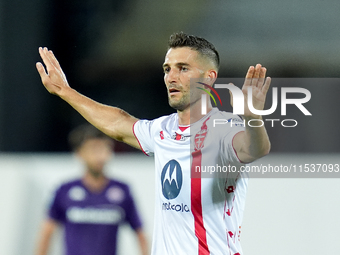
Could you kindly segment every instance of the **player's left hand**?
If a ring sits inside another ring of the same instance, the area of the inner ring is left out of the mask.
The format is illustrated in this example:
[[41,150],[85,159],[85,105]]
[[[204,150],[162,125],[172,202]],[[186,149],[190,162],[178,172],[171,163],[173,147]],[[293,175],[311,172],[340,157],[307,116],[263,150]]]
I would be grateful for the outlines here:
[[261,65],[260,63],[255,66],[250,66],[246,75],[245,81],[242,90],[244,97],[245,104],[244,111],[244,117],[253,119],[261,117],[253,113],[249,110],[248,103],[248,88],[252,88],[252,101],[253,107],[257,110],[263,110],[266,98],[266,95],[271,83],[271,78],[269,77],[266,78],[266,68]]

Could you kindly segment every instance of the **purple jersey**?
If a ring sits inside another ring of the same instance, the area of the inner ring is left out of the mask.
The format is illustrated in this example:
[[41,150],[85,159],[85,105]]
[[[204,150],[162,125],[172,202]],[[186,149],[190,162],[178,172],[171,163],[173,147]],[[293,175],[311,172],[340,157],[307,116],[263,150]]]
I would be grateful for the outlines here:
[[76,180],[62,185],[56,192],[55,196],[49,211],[49,217],[63,224],[65,228],[65,233],[66,255],[116,255],[116,247],[117,231],[120,224],[128,222],[134,230],[141,228],[141,222],[131,195],[127,185],[114,180],[110,180],[107,186],[99,193],[90,192],[84,185],[81,180]]

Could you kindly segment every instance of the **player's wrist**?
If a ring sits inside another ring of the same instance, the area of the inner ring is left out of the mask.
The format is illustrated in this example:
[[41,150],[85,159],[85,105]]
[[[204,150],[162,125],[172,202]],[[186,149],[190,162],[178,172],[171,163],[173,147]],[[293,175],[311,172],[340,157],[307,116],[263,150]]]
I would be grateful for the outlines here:
[[80,94],[77,91],[72,88],[68,86],[66,88],[66,86],[61,89],[60,90],[57,95],[62,99],[68,102],[73,99],[76,95],[76,94]]
[[257,120],[262,121],[263,119],[261,115],[257,115],[253,114],[251,115],[243,115],[242,117],[248,124],[248,121],[253,121]]

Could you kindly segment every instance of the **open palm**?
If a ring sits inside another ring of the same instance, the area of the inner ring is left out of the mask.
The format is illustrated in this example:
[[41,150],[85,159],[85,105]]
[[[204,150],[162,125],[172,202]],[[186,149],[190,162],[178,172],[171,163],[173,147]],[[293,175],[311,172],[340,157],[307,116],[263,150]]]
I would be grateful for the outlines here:
[[[244,117],[258,118],[259,116],[251,112],[249,108],[248,101],[248,97],[251,96],[252,102],[253,107],[257,110],[263,110],[266,98],[266,95],[271,83],[271,79],[268,77],[265,79],[267,69],[260,64],[255,65],[257,66],[250,66],[248,70],[244,84],[242,88],[242,91],[244,95],[245,104],[244,111]],[[249,95],[249,90],[251,90],[251,95]]]
[[38,62],[36,65],[37,69],[39,73],[43,84],[48,91],[52,94],[58,95],[60,96],[64,88],[69,88],[69,84],[68,83],[65,75],[59,64],[58,60],[55,57],[52,51],[48,50],[45,46],[45,48],[39,48],[39,52],[42,59],[46,67],[46,71],[42,63]]

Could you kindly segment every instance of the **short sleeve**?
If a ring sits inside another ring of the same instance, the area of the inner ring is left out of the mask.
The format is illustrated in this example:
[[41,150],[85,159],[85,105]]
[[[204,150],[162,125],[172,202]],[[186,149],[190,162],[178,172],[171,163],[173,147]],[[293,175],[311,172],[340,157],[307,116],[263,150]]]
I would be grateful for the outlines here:
[[65,210],[63,210],[62,205],[62,200],[61,195],[62,197],[61,191],[59,188],[55,193],[54,197],[51,203],[49,208],[48,215],[50,218],[59,222],[64,222],[65,220]]
[[239,117],[234,117],[233,119],[232,117],[233,124],[230,128],[229,132],[223,137],[222,142],[222,147],[221,154],[222,152],[222,157],[231,163],[242,163],[239,159],[235,150],[233,146],[233,140],[236,134],[245,130],[244,123],[244,121]]
[[136,230],[142,227],[142,223],[134,201],[129,189],[127,189],[126,207],[125,210],[126,216],[126,220],[134,230]]
[[155,121],[143,120],[139,120],[134,124],[133,129],[134,134],[142,150],[145,154],[149,156],[153,155],[154,149],[154,143],[152,135],[152,126],[154,122]]

